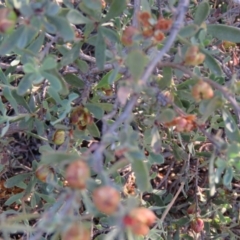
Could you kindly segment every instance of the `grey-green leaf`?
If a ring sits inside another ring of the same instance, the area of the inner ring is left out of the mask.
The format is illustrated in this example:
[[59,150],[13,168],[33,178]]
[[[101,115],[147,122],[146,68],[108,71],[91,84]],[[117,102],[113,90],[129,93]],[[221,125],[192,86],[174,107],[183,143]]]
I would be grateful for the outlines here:
[[203,22],[207,17],[209,13],[210,9],[209,3],[206,1],[204,1],[200,3],[197,8],[194,18],[194,23],[198,25],[201,25]]
[[101,71],[102,69],[103,71],[104,67],[106,56],[105,57],[106,44],[104,40],[103,35],[101,31],[101,29],[100,27],[97,35],[97,37],[95,51],[95,55],[97,66]]
[[134,172],[136,177],[136,181],[138,189],[142,192],[149,191],[151,191],[151,185],[150,185],[148,169],[145,162],[141,160],[136,159],[135,158],[133,162],[132,160],[132,168]]
[[204,64],[208,67],[213,74],[217,76],[222,76],[223,74],[222,69],[219,65],[217,61],[215,59],[207,50],[203,49],[201,49],[201,53],[202,51],[205,55],[205,60]]
[[199,27],[198,26],[194,24],[189,24],[191,25],[188,25],[182,28],[181,29],[179,32],[179,36],[185,38],[190,37],[197,33],[197,32],[199,29]]
[[212,36],[217,38],[220,40],[224,40],[233,42],[237,43],[240,42],[240,29],[236,27],[229,26],[220,24],[209,24],[207,27],[208,33],[212,35]]
[[148,62],[148,59],[144,53],[139,50],[133,50],[133,51],[129,53],[127,58],[126,61],[126,65],[129,69],[129,70],[132,75],[132,77],[136,80],[140,79],[141,76],[144,70],[144,69]]
[[56,28],[59,33],[64,40],[65,41],[70,41],[74,39],[74,33],[73,29],[70,25],[68,21],[64,17],[60,17],[56,16],[52,17],[48,16],[47,18],[49,21],[49,23],[53,24]]
[[72,9],[72,11],[71,9],[67,15],[67,19],[70,20],[68,21],[74,24],[84,24],[91,23],[91,20],[84,16],[81,12],[74,9]]
[[83,88],[85,84],[84,85],[84,81],[80,79],[80,78],[73,74],[69,73],[66,74],[62,76],[64,77],[64,78],[67,83],[74,87]]
[[231,184],[233,177],[233,169],[230,165],[226,170],[224,175],[223,178],[223,183],[225,186],[229,186]]
[[20,83],[18,85],[17,94],[21,96],[23,96],[27,91],[27,90],[31,88],[32,84],[32,75],[30,74],[26,74],[20,81]]
[[109,11],[106,16],[104,20],[106,22],[110,20],[115,17],[120,16],[120,15],[124,10],[126,7],[126,0],[113,0],[113,1],[110,7]]
[[235,121],[229,112],[225,109],[226,110],[223,110],[222,114],[225,125],[224,124],[226,134],[228,138],[232,141],[240,142],[240,135],[238,127]]

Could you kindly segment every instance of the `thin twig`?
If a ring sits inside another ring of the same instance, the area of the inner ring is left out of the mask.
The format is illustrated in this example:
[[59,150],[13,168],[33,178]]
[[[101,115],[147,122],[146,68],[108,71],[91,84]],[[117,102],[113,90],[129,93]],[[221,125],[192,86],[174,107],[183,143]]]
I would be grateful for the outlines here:
[[140,8],[141,2],[140,0],[134,0],[134,10],[132,24],[133,27],[137,28],[139,27],[138,18],[138,13],[140,12]]
[[177,10],[177,14],[178,14],[175,19],[174,24],[172,28],[171,32],[164,46],[161,50],[157,52],[157,56],[150,62],[143,75],[141,79],[142,79],[142,83],[146,84],[148,80],[154,69],[162,59],[164,55],[165,54],[169,51],[173,44],[176,38],[182,24],[183,24],[185,16],[185,14],[188,8],[189,2],[189,0],[180,0],[179,3]]
[[171,202],[170,202],[162,215],[161,219],[159,220],[162,222],[163,222],[168,213],[176,200],[181,191],[182,191],[185,184],[184,182],[181,182],[181,184],[177,192]]
[[[220,91],[223,95],[232,105],[236,114],[238,116],[239,124],[240,122],[240,106],[235,99],[228,89],[214,81],[206,77],[201,77],[201,79],[209,84],[214,88]],[[200,77],[196,75],[190,70],[181,65],[175,63],[169,62],[162,62],[158,64],[161,67],[166,67],[166,66],[174,68],[180,70],[185,73],[191,77],[195,78],[199,78]]]

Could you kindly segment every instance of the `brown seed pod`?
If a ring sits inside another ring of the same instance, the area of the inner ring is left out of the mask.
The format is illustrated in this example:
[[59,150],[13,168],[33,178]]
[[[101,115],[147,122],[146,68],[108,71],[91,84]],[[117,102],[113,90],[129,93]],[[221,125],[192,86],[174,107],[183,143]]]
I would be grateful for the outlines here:
[[192,230],[196,233],[201,233],[199,232],[203,231],[204,227],[204,221],[200,218],[196,218],[196,219],[192,221],[190,225]]
[[203,81],[204,80],[199,80],[193,87],[191,92],[192,94],[192,95],[196,101],[199,101],[203,99],[210,99],[214,96],[214,92],[212,88],[208,83]]
[[96,208],[101,212],[107,215],[110,215],[116,212],[117,209],[120,201],[120,194],[115,188],[108,186],[103,186],[94,190],[92,195],[93,203],[94,203]]
[[147,27],[151,26],[150,22],[149,21],[150,17],[151,19],[151,14],[149,12],[146,11],[138,13],[138,20],[142,26]]
[[121,40],[124,45],[127,46],[131,46],[133,43],[133,38],[138,32],[139,31],[135,28],[131,26],[130,26],[126,28],[123,32]]
[[65,139],[65,131],[61,130],[56,130],[54,134],[53,135],[53,141],[56,145],[60,145],[64,143]]
[[84,161],[80,160],[73,162],[67,167],[65,174],[66,181],[68,182],[68,186],[75,189],[85,189],[87,180],[89,179],[90,175],[90,170],[88,166]]
[[62,240],[90,240],[91,238],[91,233],[90,229],[86,227],[86,226],[81,223],[73,223],[62,235]]
[[46,182],[47,180],[47,178],[53,178],[53,174],[54,172],[52,168],[50,166],[46,165],[42,165],[40,166],[36,169],[35,174],[38,179],[43,182]]

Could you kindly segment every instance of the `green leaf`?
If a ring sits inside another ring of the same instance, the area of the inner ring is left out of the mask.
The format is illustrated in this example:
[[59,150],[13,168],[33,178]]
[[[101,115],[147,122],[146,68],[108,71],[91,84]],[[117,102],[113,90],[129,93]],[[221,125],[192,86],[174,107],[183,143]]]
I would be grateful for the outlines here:
[[108,82],[110,85],[114,83],[115,81],[119,80],[122,76],[123,75],[119,74],[120,67],[118,65],[116,68],[109,72],[112,74],[109,75]]
[[70,73],[66,73],[68,74],[63,75],[64,78],[67,83],[74,87],[83,88],[85,84],[84,81],[79,78],[75,75]]
[[54,16],[55,15],[59,12],[60,8],[57,3],[51,2],[49,3],[48,3],[46,11],[46,14],[50,16]]
[[194,24],[189,24],[191,25],[188,25],[182,28],[181,29],[179,32],[179,37],[186,38],[188,38],[196,34],[199,29],[199,27],[198,26]]
[[53,70],[49,70],[48,72],[57,77],[59,82],[61,83],[61,89],[59,93],[60,94],[64,96],[67,96],[69,93],[68,85],[67,84],[63,77],[57,70],[58,69],[51,69]]
[[[54,125],[59,122],[61,122],[65,117],[66,119],[67,114],[72,110],[71,105],[73,100],[75,100],[78,96],[77,94],[72,92],[72,93],[69,94],[68,99],[64,99],[61,103],[62,107],[62,109],[59,109],[63,111],[59,114],[58,119],[50,123],[53,125]],[[53,94],[54,94],[54,90],[51,89],[53,88],[49,88],[48,92],[49,90],[50,95]],[[61,102],[61,99],[60,100]]]
[[75,38],[73,28],[71,27],[69,23],[64,17],[60,17],[56,16],[52,17],[48,16],[47,19],[48,19],[50,23],[54,25],[61,36],[64,40],[65,42],[67,41],[71,41]]
[[131,160],[132,166],[132,170],[134,171],[136,178],[136,182],[138,189],[142,192],[151,191],[151,185],[150,185],[148,169],[145,162],[141,160],[135,159],[132,162]]
[[205,60],[204,65],[210,69],[211,73],[212,73],[217,76],[222,76],[223,74],[222,69],[219,65],[219,64],[215,59],[207,50],[203,49],[201,49],[201,53],[202,51],[205,55]]
[[[109,78],[113,72],[115,70],[112,70],[110,71],[102,77],[97,86],[98,90],[100,88],[109,87],[110,83],[109,82]],[[114,80],[115,81],[116,81],[121,78],[122,75],[121,74],[117,74],[117,75]]]
[[6,37],[3,41],[0,46],[0,54],[1,56],[5,55],[13,50],[17,45],[19,38],[23,33],[23,29],[24,31],[23,25],[22,27],[18,27],[11,35]]
[[102,8],[101,1],[95,0],[82,0],[82,1],[85,5],[86,7],[95,11],[99,11],[100,12]]
[[9,102],[14,109],[17,114],[18,112],[18,104],[17,102],[13,96],[11,91],[9,87],[4,87],[3,91],[3,95]]
[[35,193],[45,201],[48,203],[55,203],[56,201],[56,199],[55,199],[51,196],[44,194],[42,194],[37,192]]
[[7,85],[10,85],[7,78],[5,74],[0,67],[0,79],[2,82],[3,83]]
[[38,37],[27,47],[27,49],[36,54],[38,53],[42,46],[45,38],[45,36],[44,32],[42,33],[40,33]]
[[1,134],[1,138],[2,137],[5,135],[8,130],[10,126],[9,121],[6,121],[6,125],[2,128]]
[[101,27],[101,30],[104,36],[106,37],[114,43],[118,43],[120,41],[118,33],[114,30],[106,27]]
[[64,54],[63,52],[63,56],[61,60],[61,65],[62,67],[68,65],[72,64],[75,60],[79,58],[79,52],[82,44],[81,43],[81,42],[74,44],[71,50],[70,50],[66,53]]
[[151,146],[153,150],[153,152],[157,154],[158,153],[160,152],[161,146],[162,145],[161,138],[159,133],[159,129],[155,126],[154,126],[151,131],[151,137],[152,135],[151,142]]
[[224,40],[232,42],[239,43],[240,41],[240,29],[236,27],[229,26],[221,24],[209,24],[208,26],[207,24],[207,29],[209,34],[210,34],[214,37],[218,38],[220,40]]
[[96,105],[94,104],[96,103],[86,103],[86,105],[85,105],[88,110],[94,115],[94,117],[98,119],[102,119],[104,114],[104,113],[103,109]]
[[43,72],[41,73],[43,77],[47,79],[50,83],[52,88],[54,88],[55,91],[60,91],[62,89],[62,85],[59,79],[57,78],[59,77],[57,77],[52,74],[50,74],[46,72]]
[[47,56],[44,60],[42,66],[41,65],[41,70],[45,71],[48,70],[58,67],[57,66],[56,60],[52,57],[51,56]]
[[[8,199],[4,204],[5,205],[9,206],[19,200],[22,199],[23,195],[24,197],[24,192],[22,192],[17,194],[16,194],[12,196],[9,198]],[[13,225],[12,226],[13,228]]]
[[74,9],[72,9],[72,11],[71,9],[67,15],[67,19],[68,19],[70,23],[77,24],[84,24],[91,23],[91,20],[84,16],[81,12]]
[[163,70],[163,74],[162,72],[163,77],[158,81],[158,87],[163,90],[164,89],[168,88],[171,85],[172,81],[172,68],[168,67],[164,67]]
[[32,174],[29,173],[22,173],[7,179],[5,182],[5,184],[4,184],[6,188],[11,188],[16,186],[20,183],[18,182],[22,182]]
[[159,120],[164,123],[170,122],[175,118],[176,114],[174,110],[167,108],[169,109],[164,109],[161,113],[159,117]]
[[43,82],[44,78],[41,74],[42,73],[37,72],[36,73],[32,73],[31,75],[31,79],[34,85],[35,84],[37,85]]
[[101,27],[99,27],[97,37],[95,49],[95,55],[97,67],[101,70],[105,69],[104,68],[105,61],[106,57],[105,55],[106,45],[105,41],[103,37],[103,35],[101,31]]
[[222,111],[222,114],[225,125],[224,124],[226,134],[228,138],[232,141],[240,142],[240,136],[238,127],[235,121],[229,112],[226,109]]
[[18,85],[17,94],[21,96],[23,96],[28,90],[29,89],[32,87],[32,74],[26,74],[20,81],[20,83]]
[[79,67],[79,70],[83,73],[88,73],[89,71],[89,66],[87,62],[80,59],[76,59],[78,60],[75,60],[75,64]]
[[151,164],[163,164],[164,162],[164,158],[161,154],[157,154],[150,152],[149,156],[148,158]]
[[79,159],[79,156],[77,154],[73,154],[62,152],[49,152],[47,153],[43,153],[41,159],[41,163],[44,164],[62,164],[60,163],[64,162],[68,163],[73,161]]
[[31,63],[27,63],[23,65],[23,69],[25,73],[32,73],[36,71],[36,67]]
[[28,29],[27,27],[23,27],[22,30],[21,36],[20,34],[18,38],[17,46],[21,49],[25,47],[28,41]]
[[210,101],[206,102],[202,101],[200,104],[199,109],[199,111],[202,115],[201,122],[206,122],[209,117],[214,114],[216,113],[214,112],[222,106],[222,99],[218,96],[213,97]]
[[100,133],[98,128],[95,123],[91,123],[93,124],[87,125],[87,129],[92,137],[95,137],[100,138]]
[[210,9],[209,3],[206,1],[204,1],[200,3],[197,8],[194,18],[194,23],[200,26],[207,17],[209,15]]
[[113,104],[109,103],[94,103],[94,105],[98,106],[103,109],[103,110],[107,112],[111,112],[113,108]]
[[141,6],[142,4],[141,8],[142,6],[142,11],[152,12],[151,11],[151,9],[150,4],[148,0],[141,0]]
[[146,56],[142,51],[138,50],[134,50],[129,53],[127,58],[126,61],[126,66],[128,67],[131,74],[134,79],[135,80],[139,80],[143,73],[144,69],[148,62],[148,58]]
[[223,177],[223,183],[225,186],[229,186],[231,184],[233,177],[233,169],[230,165],[225,171],[225,173]]
[[111,5],[109,11],[104,19],[105,23],[106,22],[110,20],[115,17],[120,16],[122,13],[126,8],[126,0],[120,0],[122,1],[117,0],[113,0]]

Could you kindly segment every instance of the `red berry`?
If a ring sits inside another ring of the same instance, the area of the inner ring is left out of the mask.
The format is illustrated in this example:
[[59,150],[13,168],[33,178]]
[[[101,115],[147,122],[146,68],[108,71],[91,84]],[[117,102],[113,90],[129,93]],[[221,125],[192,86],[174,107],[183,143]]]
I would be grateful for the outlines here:
[[73,162],[68,166],[66,170],[65,177],[68,183],[68,186],[78,189],[84,189],[86,186],[86,181],[89,179],[90,175],[90,170],[88,166],[84,161],[80,160]]
[[117,209],[120,201],[120,194],[115,188],[108,186],[103,186],[94,190],[92,196],[93,202],[98,210],[103,213],[107,215],[110,215],[116,212]]
[[200,218],[196,218],[195,220],[191,222],[191,229],[196,233],[200,233],[204,228],[204,223],[202,219]]

